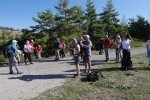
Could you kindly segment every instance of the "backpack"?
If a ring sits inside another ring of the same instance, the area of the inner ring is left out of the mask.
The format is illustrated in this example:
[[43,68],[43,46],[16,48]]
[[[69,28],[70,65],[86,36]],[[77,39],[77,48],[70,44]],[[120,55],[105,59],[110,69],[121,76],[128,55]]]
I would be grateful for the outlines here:
[[97,71],[98,72],[92,72],[87,75],[87,81],[88,81],[91,82],[89,81],[94,82],[100,79],[100,78],[104,78],[104,77],[101,72]]
[[8,45],[6,48],[6,55],[8,58],[11,57],[12,54],[11,45]]

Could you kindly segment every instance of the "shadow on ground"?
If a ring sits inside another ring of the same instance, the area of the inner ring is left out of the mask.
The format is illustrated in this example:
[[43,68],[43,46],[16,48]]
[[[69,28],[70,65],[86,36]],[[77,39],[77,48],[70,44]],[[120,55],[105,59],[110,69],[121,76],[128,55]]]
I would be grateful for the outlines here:
[[50,74],[46,75],[23,75],[19,77],[12,77],[7,79],[19,79],[20,80],[30,82],[28,81],[38,80],[36,79],[40,80],[51,79],[61,79],[70,78],[72,74]]

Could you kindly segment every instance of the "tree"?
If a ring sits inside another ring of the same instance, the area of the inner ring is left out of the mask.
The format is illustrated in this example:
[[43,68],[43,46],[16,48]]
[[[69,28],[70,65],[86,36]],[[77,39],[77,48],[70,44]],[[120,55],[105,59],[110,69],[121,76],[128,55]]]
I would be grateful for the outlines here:
[[82,30],[81,25],[82,21],[83,13],[82,9],[78,6],[74,6],[70,8],[68,6],[68,0],[59,0],[57,7],[56,5],[55,7],[57,11],[57,14],[55,16],[55,31],[58,35],[59,36],[69,36],[73,34],[79,35],[80,33],[81,35]]
[[145,19],[145,18],[141,16],[137,16],[137,20],[133,18],[131,20],[130,18],[129,27],[129,32],[133,37],[145,40],[147,40],[149,35],[150,35],[150,25],[148,21],[146,20]]
[[118,28],[119,24],[118,26],[119,19],[116,17],[119,15],[118,12],[117,13],[112,3],[112,0],[108,0],[106,6],[107,7],[104,7],[103,11],[100,15],[100,19],[103,25],[104,25],[104,29],[106,33],[107,31],[112,38],[115,34],[116,32],[117,34]]
[[53,15],[50,10],[47,10],[43,12],[39,12],[37,17],[39,18],[33,18],[35,17],[31,18],[36,22],[39,24],[35,26],[31,26],[32,30],[35,32],[43,32],[50,33],[53,29],[54,25],[53,20]]
[[96,26],[95,28],[97,21],[97,16],[94,4],[93,4],[92,0],[87,0],[87,6],[85,16],[86,20],[85,21],[85,27],[86,33],[90,35],[92,37],[94,36],[92,35],[97,33],[96,30]]

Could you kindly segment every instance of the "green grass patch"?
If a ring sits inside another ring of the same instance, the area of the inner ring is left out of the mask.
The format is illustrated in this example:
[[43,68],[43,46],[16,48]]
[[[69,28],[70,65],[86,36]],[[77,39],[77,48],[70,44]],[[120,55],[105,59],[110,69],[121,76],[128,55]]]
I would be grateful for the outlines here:
[[113,63],[105,64],[103,66],[99,66],[99,69],[101,69],[103,74],[105,78],[103,79],[101,79],[95,82],[85,82],[81,81],[82,78],[86,78],[85,77],[81,77],[81,79],[75,78],[77,79],[71,78],[73,79],[68,79],[66,83],[62,86],[57,87],[53,89],[48,90],[43,93],[37,97],[33,98],[33,100],[149,100],[150,98],[150,70],[147,61],[146,54],[142,54],[138,55],[132,56],[133,66],[134,70],[130,70],[124,71],[119,70],[120,66],[120,64]]

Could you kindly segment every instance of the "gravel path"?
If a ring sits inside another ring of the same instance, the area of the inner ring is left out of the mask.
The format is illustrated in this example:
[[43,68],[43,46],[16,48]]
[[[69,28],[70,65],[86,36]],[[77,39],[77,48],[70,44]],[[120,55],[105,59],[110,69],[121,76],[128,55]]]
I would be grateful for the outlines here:
[[[23,74],[16,75],[18,74],[9,75],[8,72],[9,71],[7,65],[1,66],[0,67],[0,100],[29,100],[29,99],[39,95],[41,93],[47,90],[63,84],[66,80],[68,78],[72,77],[75,72],[75,67],[72,60],[69,60],[72,58],[70,57],[66,58],[65,58],[60,61],[53,61],[52,59],[48,59],[40,62],[34,62],[34,64],[32,65],[28,65],[26,66],[22,64],[19,67]],[[105,60],[105,59],[104,55],[102,55],[94,54],[92,57],[92,67],[95,68],[101,64],[102,64],[101,60]],[[131,54],[138,54],[143,53],[147,50],[146,49],[138,48],[138,49],[134,50],[136,49],[131,50]],[[110,59],[114,59],[115,55],[114,51],[111,51],[110,56],[111,54]],[[81,63],[81,69],[84,69],[84,67]]]

